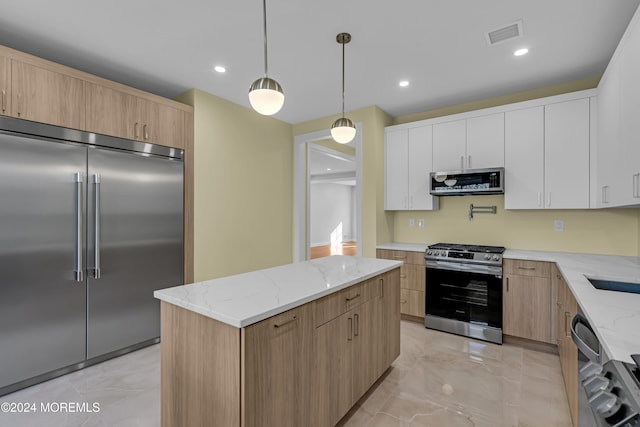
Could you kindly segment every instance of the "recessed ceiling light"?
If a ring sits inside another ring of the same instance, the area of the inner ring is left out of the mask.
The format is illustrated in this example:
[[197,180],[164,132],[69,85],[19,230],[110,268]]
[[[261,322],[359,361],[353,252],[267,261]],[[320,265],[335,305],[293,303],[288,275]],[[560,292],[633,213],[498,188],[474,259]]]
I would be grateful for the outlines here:
[[524,55],[528,53],[528,49],[526,48],[523,48],[516,50],[514,53],[515,56],[520,56]]
[[409,81],[403,80],[404,81],[400,81],[399,84],[400,87],[405,87],[409,86]]
[[331,168],[326,168],[327,171],[331,171]]
[[224,73],[226,72],[226,68],[222,66],[219,65],[214,67],[214,70],[219,73]]

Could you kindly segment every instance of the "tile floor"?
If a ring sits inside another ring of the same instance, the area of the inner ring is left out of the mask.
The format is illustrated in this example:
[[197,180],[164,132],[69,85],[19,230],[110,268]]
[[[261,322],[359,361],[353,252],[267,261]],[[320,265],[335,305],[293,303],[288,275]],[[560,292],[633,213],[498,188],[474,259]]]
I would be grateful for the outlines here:
[[[571,426],[568,407],[561,375],[558,356],[530,350],[507,344],[500,346],[429,330],[419,324],[402,321],[401,355],[378,383],[367,393],[341,422],[341,426],[434,426],[459,427],[510,426],[533,427]],[[159,344],[103,363],[2,397],[0,402],[36,403],[38,413],[0,413],[0,426],[23,427],[91,426],[110,427],[159,426],[160,401]],[[54,402],[86,402],[91,406],[95,401],[100,407],[100,412],[42,413],[40,405]]]

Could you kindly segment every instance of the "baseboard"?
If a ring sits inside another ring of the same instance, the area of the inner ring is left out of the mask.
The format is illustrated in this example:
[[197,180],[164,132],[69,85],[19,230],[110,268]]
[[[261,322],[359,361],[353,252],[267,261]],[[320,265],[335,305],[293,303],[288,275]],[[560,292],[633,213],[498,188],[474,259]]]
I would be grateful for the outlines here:
[[557,345],[523,338],[507,335],[503,334],[503,343],[513,344],[518,346],[536,351],[540,351],[552,354],[559,354],[558,351]]
[[401,314],[401,319],[403,320],[415,322],[424,325],[424,317],[416,316],[405,314]]

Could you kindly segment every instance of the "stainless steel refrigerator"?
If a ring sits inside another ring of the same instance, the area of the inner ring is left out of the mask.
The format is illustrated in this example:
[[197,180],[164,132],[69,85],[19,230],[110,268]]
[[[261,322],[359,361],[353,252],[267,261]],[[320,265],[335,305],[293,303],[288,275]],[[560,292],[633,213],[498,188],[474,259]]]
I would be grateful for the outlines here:
[[0,117],[0,395],[158,341],[160,326],[159,302],[153,297],[153,291],[183,283],[183,155],[181,150],[56,127],[12,118]]

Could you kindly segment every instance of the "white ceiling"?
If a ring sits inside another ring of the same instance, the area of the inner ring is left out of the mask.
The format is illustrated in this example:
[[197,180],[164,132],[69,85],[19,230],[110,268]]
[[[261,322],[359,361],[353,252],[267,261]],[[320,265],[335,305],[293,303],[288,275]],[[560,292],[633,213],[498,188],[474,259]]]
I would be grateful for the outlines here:
[[[601,75],[640,0],[410,0],[392,1],[370,0],[268,0],[269,75],[281,83],[286,95],[285,107],[274,117],[293,124],[340,112],[341,47],[334,39],[339,32],[351,32],[353,39],[346,47],[346,110],[376,105],[394,116]],[[249,107],[247,94],[250,83],[263,75],[262,2],[258,0],[27,0],[0,0],[0,43],[21,50],[170,98],[194,87]],[[489,48],[484,33],[522,19],[525,36]],[[523,45],[531,51],[524,57],[513,57],[512,52]],[[225,74],[214,73],[211,68],[220,63],[228,68]],[[408,88],[397,87],[402,78],[412,82]]]

